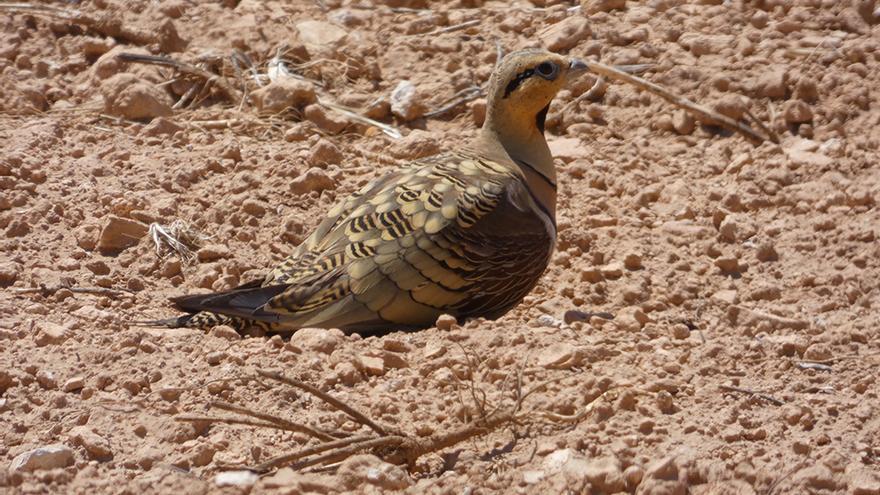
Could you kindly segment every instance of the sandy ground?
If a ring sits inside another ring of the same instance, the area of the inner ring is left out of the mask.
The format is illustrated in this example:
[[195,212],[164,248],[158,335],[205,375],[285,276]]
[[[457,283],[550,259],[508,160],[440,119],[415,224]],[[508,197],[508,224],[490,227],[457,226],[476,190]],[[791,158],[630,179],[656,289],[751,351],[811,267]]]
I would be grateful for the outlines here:
[[[80,14],[0,11],[0,438],[0,491],[7,493],[302,493],[405,491],[409,493],[880,493],[880,403],[876,371],[880,355],[880,154],[880,6],[872,1],[586,1],[580,10],[565,2],[391,1],[239,2],[97,0],[51,4]],[[333,202],[403,161],[453,146],[476,131],[484,106],[479,99],[454,106],[441,115],[425,115],[486,82],[499,51],[537,45],[613,64],[651,64],[641,76],[736,119],[753,114],[781,138],[758,145],[693,118],[663,100],[620,83],[584,78],[559,95],[548,118],[548,139],[557,156],[561,187],[557,252],[543,280],[519,307],[501,319],[367,338],[314,328],[288,338],[238,335],[224,326],[210,332],[153,330],[129,325],[130,320],[173,316],[165,298],[191,291],[224,289],[255,278],[299,243]],[[485,408],[511,408],[517,389],[528,392],[519,421],[421,458],[410,471],[361,454],[333,470],[301,473],[286,469],[257,478],[223,472],[315,443],[302,433],[236,425],[179,422],[179,415],[230,415],[207,405],[222,400],[335,432],[367,432],[364,428],[304,392],[253,377],[256,369],[275,370],[307,382],[416,438],[433,439],[485,415]],[[146,226],[179,220],[204,237],[192,261],[156,249]],[[228,76],[210,88],[169,68],[118,60],[119,52],[165,55]],[[287,68],[304,77],[277,94],[258,88],[280,46]],[[342,104],[402,130],[401,140],[313,103],[316,91],[322,100]],[[416,91],[390,111],[391,94],[406,79]],[[612,312],[611,322],[587,313]]]

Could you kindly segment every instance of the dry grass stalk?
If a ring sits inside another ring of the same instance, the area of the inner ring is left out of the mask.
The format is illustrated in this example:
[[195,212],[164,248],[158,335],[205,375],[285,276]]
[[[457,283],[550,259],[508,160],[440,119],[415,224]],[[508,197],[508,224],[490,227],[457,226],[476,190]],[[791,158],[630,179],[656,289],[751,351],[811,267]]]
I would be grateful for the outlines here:
[[212,85],[218,89],[220,93],[232,103],[238,103],[242,97],[241,93],[232,87],[224,77],[199,67],[172,59],[170,57],[147,55],[124,52],[117,55],[117,58],[126,62],[148,64],[170,67],[184,74],[195,77],[203,81],[203,92]]
[[155,245],[156,252],[159,257],[163,258],[172,252],[176,254],[185,262],[190,262],[195,258],[194,251],[208,238],[191,228],[184,222],[180,220],[176,220],[168,226],[161,225],[155,222],[149,225],[148,235],[152,238]]

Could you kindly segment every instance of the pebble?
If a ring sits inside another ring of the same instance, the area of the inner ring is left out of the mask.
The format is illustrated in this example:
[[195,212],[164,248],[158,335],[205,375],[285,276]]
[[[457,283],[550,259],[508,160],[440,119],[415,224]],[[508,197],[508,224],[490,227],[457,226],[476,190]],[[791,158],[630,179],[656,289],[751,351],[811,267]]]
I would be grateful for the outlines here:
[[98,249],[109,254],[113,254],[135,245],[147,234],[149,229],[147,225],[137,221],[112,215],[109,215],[101,229],[97,245]]
[[199,249],[196,254],[198,261],[203,263],[215,261],[221,259],[227,259],[232,257],[232,254],[230,250],[227,246],[219,244],[209,244]]
[[328,140],[322,138],[317,141],[310,149],[308,154],[307,161],[311,166],[325,168],[330,164],[338,164],[343,160],[343,155],[337,146]]
[[296,194],[304,194],[315,191],[319,192],[325,190],[335,188],[335,182],[332,178],[328,176],[326,172],[321,169],[316,167],[312,167],[304,173],[293,179],[290,183],[290,191]]
[[574,345],[563,343],[555,343],[545,349],[543,349],[537,357],[537,362],[539,366],[550,369],[569,369],[579,365],[583,357]]
[[85,426],[77,426],[71,429],[68,435],[72,443],[84,448],[89,458],[95,460],[104,461],[112,458],[113,453],[107,440]]
[[335,350],[343,343],[344,333],[338,329],[308,328],[303,328],[296,331],[290,338],[290,343],[302,349],[319,353],[330,354]]
[[218,325],[213,327],[209,333],[211,336],[219,338],[226,340],[233,341],[241,340],[241,336],[233,327],[226,325]]
[[163,117],[159,117],[155,118],[141,130],[141,134],[148,137],[165,136],[169,136],[184,130],[184,127],[178,124],[169,118]]
[[646,314],[639,307],[628,307],[620,311],[617,315],[614,321],[621,330],[633,332],[640,331],[642,328],[649,320]]
[[640,255],[634,253],[630,253],[625,256],[624,261],[624,267],[629,270],[637,270],[642,268],[642,259]]
[[7,261],[5,262],[0,262],[0,287],[6,287],[12,285],[17,281],[22,269],[21,265],[15,262]]
[[389,151],[393,157],[404,160],[413,160],[436,154],[440,151],[440,148],[438,136],[422,130],[414,130],[406,136],[398,140],[390,147]]
[[400,119],[407,122],[417,119],[423,116],[425,108],[417,89],[414,84],[407,80],[401,80],[392,92],[390,97],[391,107],[391,112]]
[[235,470],[233,471],[224,471],[215,475],[214,481],[215,485],[222,487],[225,486],[248,487],[252,486],[259,480],[259,476],[254,472],[246,470]]
[[787,74],[785,69],[769,69],[760,76],[754,84],[754,92],[760,97],[765,97],[773,99],[780,99],[785,97],[787,92]]
[[593,459],[575,460],[570,460],[565,466],[566,473],[575,478],[586,478],[591,484],[593,489],[597,490],[602,493],[616,493],[624,490],[626,486],[626,482],[621,469],[621,462],[615,457],[606,456]]
[[783,114],[785,119],[788,124],[798,124],[812,122],[813,118],[813,113],[808,104],[800,100],[788,100],[783,106]]
[[408,473],[401,467],[385,462],[372,454],[360,454],[348,458],[340,465],[337,472],[344,486],[349,490],[353,490],[361,486],[365,483],[376,486],[381,490],[402,490],[412,485],[413,482]]
[[457,324],[457,320],[453,315],[444,314],[440,315],[436,321],[435,326],[440,330],[444,331],[448,331],[452,329]]
[[346,30],[334,24],[322,21],[312,20],[306,20],[297,23],[296,28],[299,34],[299,39],[305,46],[310,57],[314,58],[319,55],[333,53],[338,45],[348,36]]
[[53,372],[46,370],[41,370],[36,373],[36,379],[39,385],[43,388],[49,390],[58,388],[57,380]]
[[309,82],[291,78],[283,78],[272,82],[266,86],[258,89],[250,93],[255,105],[259,111],[274,114],[282,113],[289,108],[300,109],[317,101],[317,97],[313,85]]
[[307,119],[323,130],[330,134],[337,134],[341,132],[347,127],[349,122],[346,118],[335,112],[328,112],[322,105],[316,104],[311,104],[305,107],[304,114]]
[[76,376],[69,379],[63,384],[62,389],[65,392],[73,392],[78,391],[84,388],[85,384],[84,377],[80,376]]
[[816,463],[798,471],[791,476],[792,482],[797,485],[802,485],[809,488],[825,490],[834,490],[838,488],[834,475],[827,465],[821,463]]
[[684,110],[678,110],[673,113],[672,120],[672,126],[677,133],[681,135],[689,135],[693,133],[695,129],[695,119],[691,114]]
[[217,351],[207,354],[206,359],[207,363],[212,366],[215,366],[221,363],[223,359],[225,359],[227,355],[224,351]]
[[42,320],[37,322],[35,326],[36,332],[34,336],[34,340],[37,346],[41,347],[49,345],[56,345],[64,342],[68,337],[68,329],[67,327],[48,321]]
[[762,242],[758,247],[756,251],[756,256],[759,261],[764,262],[777,261],[779,258],[778,254],[774,246],[771,242]]
[[722,256],[715,259],[714,263],[723,273],[727,274],[738,273],[739,269],[739,264],[738,259],[734,256]]
[[581,12],[585,15],[590,15],[599,12],[608,12],[614,10],[621,10],[625,8],[626,4],[626,0],[581,0]]
[[542,44],[549,50],[555,52],[563,52],[574,47],[583,40],[591,36],[592,33],[589,21],[585,18],[581,16],[571,16],[553,25],[542,33],[540,37]]
[[172,115],[173,111],[167,94],[152,84],[132,74],[122,73],[115,75],[102,83],[101,90],[104,102],[104,111],[108,114],[131,120],[150,120],[156,117]]
[[29,472],[39,470],[44,470],[62,468],[72,465],[74,462],[74,455],[72,449],[62,444],[53,444],[25,452],[15,457],[9,467],[9,472]]
[[360,356],[355,363],[355,366],[367,375],[378,376],[384,375],[385,371],[385,365],[383,357],[369,356]]

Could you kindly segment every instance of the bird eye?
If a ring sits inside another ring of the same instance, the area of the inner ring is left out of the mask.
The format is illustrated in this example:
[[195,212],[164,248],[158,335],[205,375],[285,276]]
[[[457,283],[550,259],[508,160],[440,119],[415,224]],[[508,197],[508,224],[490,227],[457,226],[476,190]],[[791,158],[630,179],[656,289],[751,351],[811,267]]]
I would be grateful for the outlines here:
[[536,69],[539,75],[547,79],[554,79],[558,71],[558,66],[551,62],[544,62],[539,64]]

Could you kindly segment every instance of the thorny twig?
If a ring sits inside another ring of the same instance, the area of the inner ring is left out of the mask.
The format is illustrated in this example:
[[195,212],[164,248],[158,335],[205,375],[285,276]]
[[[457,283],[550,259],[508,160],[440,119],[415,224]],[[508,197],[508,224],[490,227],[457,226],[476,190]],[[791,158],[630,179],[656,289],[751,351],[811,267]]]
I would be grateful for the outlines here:
[[[535,411],[522,411],[523,400],[535,391],[558,380],[547,380],[527,392],[522,392],[522,368],[517,375],[514,405],[509,407],[497,407],[487,412],[483,408],[483,414],[466,424],[451,431],[422,438],[418,438],[385,426],[380,426],[355,408],[307,383],[288,377],[273,371],[257,370],[257,375],[300,389],[323,401],[336,410],[343,412],[356,422],[369,428],[373,432],[360,435],[328,434],[323,439],[312,433],[306,433],[323,441],[315,445],[274,457],[256,466],[246,468],[261,473],[287,465],[297,470],[313,466],[325,466],[342,461],[360,452],[371,452],[392,464],[406,464],[411,470],[420,456],[439,451],[489,432],[508,424],[517,424]],[[215,423],[240,424],[289,430],[292,424],[301,429],[301,425],[270,415],[257,412],[247,408],[225,403],[212,403],[212,406],[234,411],[249,417],[258,419],[200,416],[187,415],[179,417],[180,421],[205,421]],[[582,412],[574,416],[544,414],[545,419],[565,423],[572,423],[582,420],[595,408],[594,403],[609,394],[610,390],[599,396]],[[474,401],[483,402],[474,394]],[[469,357],[468,365],[473,365]]]

